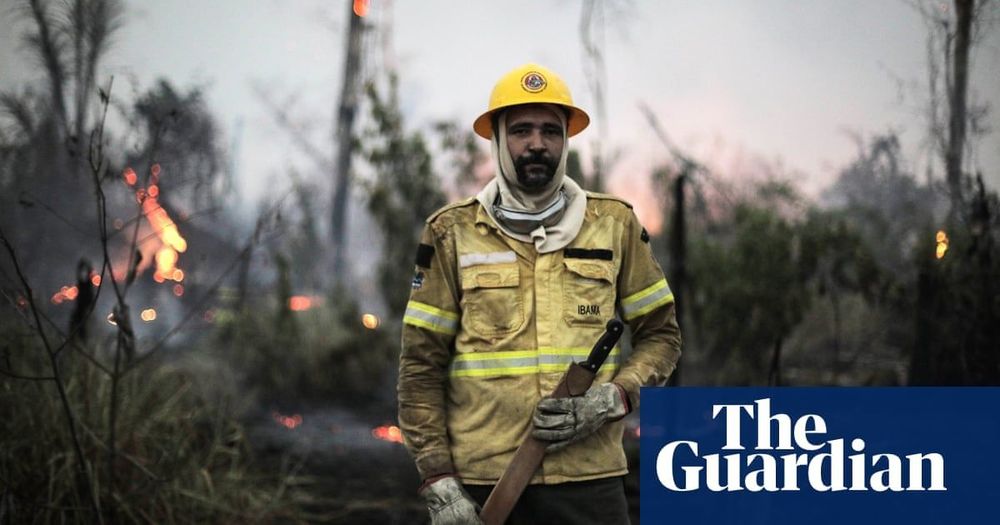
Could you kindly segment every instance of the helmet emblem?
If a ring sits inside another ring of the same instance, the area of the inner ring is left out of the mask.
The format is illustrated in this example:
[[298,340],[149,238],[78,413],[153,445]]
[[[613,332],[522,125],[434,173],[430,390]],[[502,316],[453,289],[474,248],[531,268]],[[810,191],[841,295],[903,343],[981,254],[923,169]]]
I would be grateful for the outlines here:
[[531,71],[524,75],[521,80],[522,89],[531,93],[536,93],[545,89],[547,85],[547,82],[544,76],[537,72]]

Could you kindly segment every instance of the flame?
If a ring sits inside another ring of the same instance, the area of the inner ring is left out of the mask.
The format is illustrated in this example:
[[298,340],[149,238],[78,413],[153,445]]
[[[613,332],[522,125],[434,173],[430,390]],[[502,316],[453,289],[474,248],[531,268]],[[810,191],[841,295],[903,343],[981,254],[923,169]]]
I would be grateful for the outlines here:
[[382,426],[377,427],[371,431],[372,436],[377,439],[385,441],[398,443],[402,444],[403,442],[400,429],[396,426],[392,425]]
[[161,283],[167,280],[172,280],[180,283],[184,278],[184,272],[176,267],[179,256],[176,250],[169,246],[162,246],[156,253],[155,257],[156,265],[156,270],[153,277],[156,282]]
[[939,230],[936,234],[936,255],[935,253],[937,259],[942,259],[945,255],[948,249],[949,244],[949,240],[945,231]]
[[368,13],[369,8],[370,0],[354,0],[353,5],[353,13],[359,17],[365,17]]
[[142,207],[145,215],[156,233],[164,244],[179,252],[183,253],[187,248],[186,241],[180,234],[175,223],[170,218],[164,208],[160,206],[156,197],[148,194],[142,201]]
[[374,330],[378,327],[380,323],[380,319],[374,314],[367,313],[362,316],[362,323],[364,327],[370,330]]
[[307,296],[293,296],[289,298],[288,307],[291,311],[304,311],[308,310],[316,305],[314,298]]
[[140,315],[141,319],[146,322],[150,322],[156,319],[157,315],[156,310],[152,308],[149,308],[142,311]]
[[183,273],[176,266],[180,253],[186,252],[187,246],[186,241],[181,235],[176,225],[169,216],[166,211],[158,202],[159,189],[156,183],[161,170],[159,164],[154,164],[151,169],[151,173],[154,183],[146,190],[141,189],[137,191],[137,197],[141,203],[144,215],[163,245],[156,253],[155,257],[157,267],[153,277],[156,282],[163,282],[167,280],[173,280],[179,282],[183,279]]
[[[160,242],[144,242],[138,247],[143,256],[135,270],[139,275],[155,261],[156,267],[153,277],[154,281],[162,283],[168,280],[179,282],[183,280],[183,272],[176,267],[180,254],[187,250],[187,242],[180,233],[176,224],[157,200],[161,193],[158,184],[161,168],[159,164],[153,164],[150,168],[149,187],[135,189],[135,198],[142,208],[142,213],[146,218],[146,225],[140,225],[142,238],[150,235],[147,225]],[[130,256],[115,264],[111,277],[120,282],[127,273]],[[126,183],[134,187],[137,180],[135,172],[132,168],[126,168],[122,174]],[[126,224],[120,219],[114,219],[113,225],[116,230],[121,230]]]
[[179,257],[177,252],[169,246],[163,246],[157,251],[155,256],[156,266],[156,270],[154,276],[154,280],[161,282],[168,278],[173,277],[175,266]]
[[281,414],[274,410],[271,415],[276,422],[289,429],[294,429],[302,424],[303,420],[302,416],[298,414],[295,414],[291,416],[286,416]]

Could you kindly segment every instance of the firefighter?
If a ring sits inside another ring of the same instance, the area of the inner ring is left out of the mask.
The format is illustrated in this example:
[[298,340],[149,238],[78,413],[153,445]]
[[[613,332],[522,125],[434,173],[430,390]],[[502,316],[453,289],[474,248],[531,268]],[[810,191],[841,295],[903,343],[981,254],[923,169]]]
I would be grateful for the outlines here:
[[[427,219],[416,256],[411,294],[404,317],[398,388],[399,420],[406,445],[424,482],[420,490],[429,507],[432,523],[479,523],[477,512],[504,471],[520,442],[528,435],[550,442],[544,461],[511,514],[510,523],[628,523],[622,476],[627,473],[621,418],[639,406],[639,386],[664,384],[679,359],[681,342],[671,290],[649,246],[649,238],[628,203],[614,196],[584,191],[566,173],[568,139],[588,127],[589,116],[573,103],[568,87],[558,75],[538,64],[527,64],[505,74],[493,88],[487,111],[474,121],[473,131],[490,142],[496,175],[477,196],[441,208]],[[631,327],[632,352],[626,360],[615,347],[586,394],[577,398],[547,399],[571,362],[584,360],[610,318],[618,316]]]

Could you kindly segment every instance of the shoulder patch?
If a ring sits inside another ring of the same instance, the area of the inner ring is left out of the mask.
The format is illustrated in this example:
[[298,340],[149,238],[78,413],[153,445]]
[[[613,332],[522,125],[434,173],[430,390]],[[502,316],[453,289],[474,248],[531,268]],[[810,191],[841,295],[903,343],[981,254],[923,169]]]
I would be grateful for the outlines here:
[[588,199],[608,200],[612,201],[616,201],[631,209],[633,208],[631,204],[627,201],[619,197],[609,194],[587,191],[586,192]]
[[439,217],[441,215],[451,210],[464,207],[478,203],[475,195],[467,198],[447,205],[439,209],[430,215],[426,221],[429,224]]
[[435,250],[433,246],[425,244],[419,244],[416,254],[415,263],[418,266],[428,269],[430,269],[432,260]]

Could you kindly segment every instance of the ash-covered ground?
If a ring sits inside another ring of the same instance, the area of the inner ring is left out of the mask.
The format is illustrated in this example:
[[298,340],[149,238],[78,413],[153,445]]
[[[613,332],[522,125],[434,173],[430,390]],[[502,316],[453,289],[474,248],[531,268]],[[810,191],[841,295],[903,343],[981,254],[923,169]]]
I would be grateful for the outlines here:
[[[307,488],[316,498],[309,510],[324,523],[356,524],[361,523],[398,524],[428,523],[428,519],[424,504],[416,492],[421,481],[410,456],[401,444],[392,440],[399,435],[392,422],[378,416],[365,417],[342,408],[324,407],[320,408],[304,408],[300,411],[282,410],[261,411],[248,417],[248,437],[258,456],[269,466],[288,469],[301,476],[314,480]],[[630,418],[627,427],[625,445],[630,465],[630,473],[625,479],[626,494],[629,501],[632,523],[639,523],[638,462],[638,440],[634,437],[639,418]]]
[[421,480],[408,453],[400,443],[376,437],[391,439],[396,435],[389,421],[362,417],[342,408],[307,408],[299,412],[270,410],[251,415],[248,419],[248,437],[259,457],[268,465],[285,469],[316,481],[307,487],[316,499],[309,509],[323,523],[353,524],[364,523],[399,524],[425,523],[428,519],[424,505],[416,492]]

